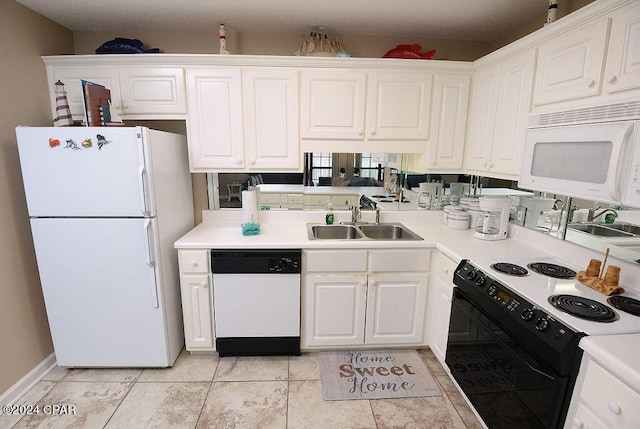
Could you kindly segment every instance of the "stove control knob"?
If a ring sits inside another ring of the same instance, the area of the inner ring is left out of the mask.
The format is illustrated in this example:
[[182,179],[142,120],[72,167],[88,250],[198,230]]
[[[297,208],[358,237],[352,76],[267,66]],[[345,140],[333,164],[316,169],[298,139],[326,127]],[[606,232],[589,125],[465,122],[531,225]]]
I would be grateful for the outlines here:
[[472,280],[476,278],[478,273],[478,271],[476,270],[472,270],[468,272],[467,277],[470,280]]
[[480,273],[475,279],[475,285],[479,287],[484,286],[486,282],[486,280],[485,276]]
[[524,321],[528,321],[532,320],[534,316],[534,312],[533,308],[527,308],[522,312],[521,317]]
[[536,322],[535,327],[537,330],[542,332],[543,331],[547,330],[549,328],[550,324],[549,320],[546,318],[538,318]]

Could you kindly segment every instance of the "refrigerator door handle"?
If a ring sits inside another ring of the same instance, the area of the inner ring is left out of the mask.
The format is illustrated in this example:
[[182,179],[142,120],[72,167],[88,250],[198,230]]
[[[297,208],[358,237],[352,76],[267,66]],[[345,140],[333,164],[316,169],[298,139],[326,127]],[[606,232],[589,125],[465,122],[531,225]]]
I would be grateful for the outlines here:
[[138,170],[139,184],[141,202],[142,212],[144,216],[150,216],[150,212],[148,208],[146,195],[147,195],[145,184],[146,182],[146,175],[147,173],[145,165],[141,165]]
[[[153,253],[152,248],[152,236],[153,234],[151,230],[152,223],[152,219],[146,219],[144,223],[145,241],[145,252],[147,264],[150,267],[154,267],[155,263],[152,257]],[[151,288],[152,304],[153,308],[159,308],[157,285],[155,275],[155,271],[152,271],[153,277],[151,284]]]

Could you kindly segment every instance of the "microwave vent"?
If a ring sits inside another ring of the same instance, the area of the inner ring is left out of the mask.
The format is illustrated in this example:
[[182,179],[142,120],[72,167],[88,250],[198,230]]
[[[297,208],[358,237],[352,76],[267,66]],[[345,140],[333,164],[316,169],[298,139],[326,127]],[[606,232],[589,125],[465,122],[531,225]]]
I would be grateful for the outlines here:
[[578,124],[636,119],[640,118],[640,101],[621,103],[601,106],[569,110],[565,111],[540,114],[534,115],[530,115],[528,121],[528,127],[533,128],[553,126]]

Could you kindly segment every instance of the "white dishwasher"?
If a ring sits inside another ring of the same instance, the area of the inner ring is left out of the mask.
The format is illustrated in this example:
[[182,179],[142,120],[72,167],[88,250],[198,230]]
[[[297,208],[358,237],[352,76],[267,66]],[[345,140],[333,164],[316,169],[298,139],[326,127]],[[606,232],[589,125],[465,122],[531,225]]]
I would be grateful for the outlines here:
[[214,322],[216,337],[216,349],[221,357],[230,356],[300,355],[300,292],[301,250],[282,249],[218,250],[213,249],[211,255],[213,294]]

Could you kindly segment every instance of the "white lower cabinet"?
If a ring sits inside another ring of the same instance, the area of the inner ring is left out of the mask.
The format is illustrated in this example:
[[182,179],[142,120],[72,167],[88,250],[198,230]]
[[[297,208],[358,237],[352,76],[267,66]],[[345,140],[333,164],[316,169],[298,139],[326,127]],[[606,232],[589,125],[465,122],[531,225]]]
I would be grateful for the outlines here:
[[433,281],[434,285],[429,290],[429,313],[428,317],[429,335],[429,346],[438,360],[444,365],[450,320],[452,296],[454,286],[452,282],[454,271],[457,265],[454,261],[450,259],[441,253],[437,253],[436,270]]
[[427,289],[430,249],[394,249],[390,250],[322,250],[305,252],[306,274],[303,281],[303,309],[302,348],[312,348],[367,345],[424,345],[424,326],[427,298]]
[[626,429],[637,428],[640,420],[640,393],[612,374],[585,353],[583,357],[564,428],[569,429],[597,429],[601,428],[614,429]]
[[215,351],[215,336],[213,320],[213,314],[212,285],[209,270],[209,250],[205,249],[199,250],[178,250],[182,306],[185,335],[186,351]]

